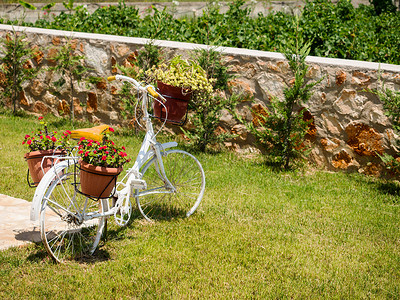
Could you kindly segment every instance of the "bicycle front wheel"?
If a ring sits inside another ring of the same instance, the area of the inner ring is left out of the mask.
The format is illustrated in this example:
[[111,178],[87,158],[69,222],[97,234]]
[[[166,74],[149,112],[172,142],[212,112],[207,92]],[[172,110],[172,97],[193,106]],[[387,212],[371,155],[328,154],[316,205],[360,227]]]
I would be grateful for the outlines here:
[[105,217],[90,217],[103,213],[108,210],[108,199],[102,199],[98,201],[94,201],[78,192],[75,186],[79,184],[79,169],[73,165],[67,166],[61,170],[57,168],[57,173],[52,169],[47,172],[54,172],[53,176],[48,178],[40,212],[40,225],[41,237],[46,249],[53,259],[58,262],[62,262],[67,259],[76,259],[88,254],[93,254],[99,243],[104,227],[105,221]]
[[141,214],[149,221],[160,219],[169,219],[177,217],[188,217],[193,214],[202,200],[205,188],[205,175],[202,167],[199,161],[192,155],[184,151],[175,149],[166,151],[163,155],[162,160],[166,176],[173,187],[169,187],[165,181],[158,168],[157,158],[153,157],[143,168],[141,173],[143,174],[142,179],[146,180],[147,189],[136,193],[136,201]]

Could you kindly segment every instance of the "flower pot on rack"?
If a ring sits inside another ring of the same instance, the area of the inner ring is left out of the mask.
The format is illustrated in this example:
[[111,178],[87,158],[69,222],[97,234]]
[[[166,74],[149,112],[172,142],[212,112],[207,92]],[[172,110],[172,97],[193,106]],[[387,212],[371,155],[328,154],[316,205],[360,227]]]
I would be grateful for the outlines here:
[[116,168],[112,168],[97,166],[90,164],[80,160],[80,182],[81,190],[82,194],[98,199],[103,198],[108,198],[112,191],[115,186],[117,177],[121,173],[123,169],[122,167]]
[[[28,166],[28,171],[33,181],[33,186],[37,186],[44,175],[53,165],[57,163],[63,158],[59,158],[67,153],[63,150],[59,149],[60,150],[42,150],[32,151],[25,154],[24,157],[27,162]],[[30,186],[29,178],[27,178]]]
[[186,92],[185,90],[179,87],[172,86],[159,81],[157,82],[158,92],[165,97],[166,101],[162,104],[158,101],[154,101],[154,113],[155,117],[163,121],[167,120],[166,121],[174,124],[183,125],[185,121],[184,117],[186,116],[188,104],[190,100],[192,95],[191,91]]

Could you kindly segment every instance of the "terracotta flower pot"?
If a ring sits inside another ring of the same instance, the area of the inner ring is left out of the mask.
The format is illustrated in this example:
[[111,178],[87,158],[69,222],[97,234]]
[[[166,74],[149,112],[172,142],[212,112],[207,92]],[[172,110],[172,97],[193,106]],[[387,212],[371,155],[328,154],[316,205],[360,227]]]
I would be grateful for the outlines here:
[[47,157],[43,161],[44,155],[45,156],[50,156],[55,155],[59,156],[67,154],[64,150],[39,150],[37,151],[33,151],[25,154],[24,157],[28,164],[29,172],[35,186],[37,186],[44,175],[55,163],[58,163],[62,159],[58,158]]
[[185,93],[181,88],[162,83],[158,80],[157,85],[160,94],[162,94],[166,98],[166,102],[164,103],[165,107],[158,101],[154,101],[154,113],[157,118],[164,120],[167,118],[167,122],[176,123],[180,123],[183,118],[186,114],[188,102],[191,98],[192,94],[191,92]]
[[80,178],[81,192],[86,195],[96,198],[105,198],[109,197],[115,185],[117,177],[122,171],[123,169],[122,167],[118,168],[109,168],[97,166],[90,164],[80,160]]

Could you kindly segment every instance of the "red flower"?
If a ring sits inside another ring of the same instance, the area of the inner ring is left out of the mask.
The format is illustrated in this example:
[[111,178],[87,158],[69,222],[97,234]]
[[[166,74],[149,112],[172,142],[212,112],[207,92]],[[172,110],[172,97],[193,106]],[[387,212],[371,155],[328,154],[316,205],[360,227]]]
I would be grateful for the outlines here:
[[48,135],[45,136],[47,137],[45,138],[50,139],[50,136]]
[[55,142],[57,141],[57,138],[53,136],[51,139],[54,143]]
[[85,154],[86,158],[89,154],[89,151],[86,151]]
[[108,158],[106,156],[102,156],[102,160],[104,161]]
[[30,137],[30,135],[26,135],[25,138],[26,139]]
[[69,130],[66,131],[68,132],[66,133],[71,134],[71,131]]
[[78,153],[79,154],[81,154],[85,151],[82,150],[81,149]]
[[94,150],[93,153],[96,154],[97,152],[98,151]]
[[43,136],[41,134],[40,139],[43,139]]
[[38,120],[42,120],[43,118],[43,116],[39,116],[38,119]]
[[85,140],[85,137],[81,137],[80,140],[81,141]]
[[109,131],[112,132],[114,132],[114,129],[111,127],[109,127]]
[[125,152],[126,149],[125,146],[122,146],[122,148]]
[[33,144],[32,143],[32,140],[28,140],[27,143],[29,145]]

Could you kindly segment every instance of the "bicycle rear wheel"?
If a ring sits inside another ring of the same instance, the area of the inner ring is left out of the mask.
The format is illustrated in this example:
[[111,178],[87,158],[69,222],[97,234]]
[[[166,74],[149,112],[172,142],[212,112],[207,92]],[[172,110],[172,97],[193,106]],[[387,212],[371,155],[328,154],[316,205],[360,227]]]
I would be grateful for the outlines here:
[[79,182],[79,169],[73,165],[67,166],[62,169],[58,168],[56,173],[54,168],[48,172],[54,172],[54,176],[48,177],[46,184],[46,190],[42,199],[42,204],[40,214],[40,225],[41,237],[46,249],[55,261],[61,262],[67,259],[75,259],[80,258],[87,254],[93,254],[99,243],[103,231],[106,217],[100,217],[91,219],[87,217],[108,210],[108,199],[104,199],[95,201],[77,192],[74,185]]
[[193,214],[202,200],[205,188],[205,176],[204,171],[199,161],[192,155],[184,151],[175,149],[164,152],[162,159],[166,175],[168,179],[175,189],[168,188],[163,178],[160,174],[158,168],[157,158],[153,157],[143,168],[141,172],[143,174],[142,178],[147,182],[147,189],[143,191],[136,191],[136,201],[141,214],[149,221],[160,219],[168,219],[178,217],[188,217]]

